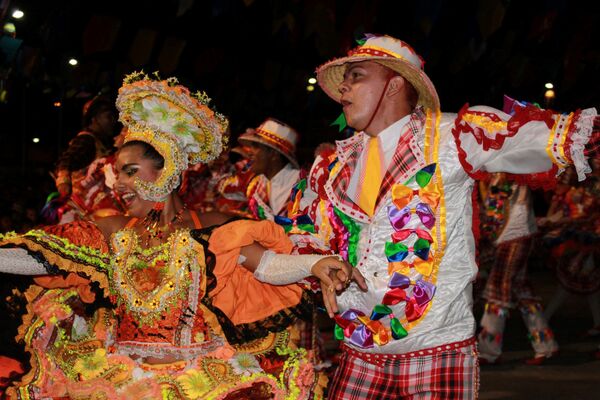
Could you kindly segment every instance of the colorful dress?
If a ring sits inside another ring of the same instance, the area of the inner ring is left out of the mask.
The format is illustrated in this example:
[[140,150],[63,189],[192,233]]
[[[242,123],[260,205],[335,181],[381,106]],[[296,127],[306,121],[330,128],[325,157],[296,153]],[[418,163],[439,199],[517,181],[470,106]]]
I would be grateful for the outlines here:
[[270,180],[264,175],[255,176],[248,185],[246,195],[248,199],[248,205],[253,218],[261,220],[272,220],[278,216],[285,216],[288,212],[288,205],[290,201],[290,194],[293,188],[301,178],[301,170],[297,169],[290,162],[284,167]]
[[23,235],[7,235],[2,238],[2,247],[23,247],[54,276],[39,277],[26,293],[29,304],[18,338],[24,340],[31,355],[31,369],[21,382],[9,389],[9,398],[29,398],[194,399],[279,399],[320,397],[323,382],[315,373],[305,351],[290,344],[289,327],[297,317],[305,315],[312,309],[304,292],[299,285],[273,286],[255,280],[251,272],[238,265],[239,249],[255,241],[277,252],[290,252],[292,246],[281,229],[272,222],[235,221],[213,229],[178,229],[162,245],[141,249],[137,233],[128,226],[113,234],[108,244],[94,223],[82,222],[31,231]]

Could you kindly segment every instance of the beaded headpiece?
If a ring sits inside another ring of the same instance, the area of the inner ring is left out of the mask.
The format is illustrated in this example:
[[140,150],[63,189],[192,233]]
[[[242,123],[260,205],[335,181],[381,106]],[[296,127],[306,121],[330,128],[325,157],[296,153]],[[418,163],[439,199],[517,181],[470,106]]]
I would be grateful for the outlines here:
[[138,140],[150,144],[164,159],[164,166],[157,180],[153,182],[142,181],[137,177],[135,181],[136,189],[142,198],[152,201],[164,201],[180,182],[181,173],[192,164],[209,162],[218,157],[227,141],[226,133],[228,125],[227,118],[208,107],[210,100],[204,92],[191,93],[186,87],[180,85],[175,77],[163,80],[151,78],[143,72],[136,72],[125,77],[116,102],[119,113],[119,120],[128,128],[123,143]]

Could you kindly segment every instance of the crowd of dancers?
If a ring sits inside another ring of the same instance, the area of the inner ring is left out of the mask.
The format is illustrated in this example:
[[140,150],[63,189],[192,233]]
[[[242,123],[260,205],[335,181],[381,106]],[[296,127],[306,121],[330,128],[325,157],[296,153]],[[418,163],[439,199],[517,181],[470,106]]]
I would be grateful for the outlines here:
[[[0,272],[33,276],[32,284],[21,296],[26,305],[16,340],[23,344],[28,355],[20,360],[1,358],[9,398],[272,399],[345,398],[477,398],[479,365],[500,363],[507,316],[517,307],[522,315],[534,353],[525,363],[538,366],[559,353],[559,345],[552,331],[552,316],[570,293],[586,296],[592,314],[588,335],[600,336],[600,217],[600,163],[597,154],[598,122],[593,108],[564,115],[513,101],[502,111],[486,107],[465,107],[457,114],[440,113],[438,96],[413,48],[390,36],[369,36],[347,56],[326,63],[318,69],[319,84],[328,95],[342,104],[346,122],[357,134],[336,143],[322,143],[314,150],[314,159],[301,166],[296,155],[300,134],[286,123],[267,116],[259,126],[231,135],[226,118],[210,107],[206,94],[190,92],[173,78],[160,80],[139,72],[127,76],[115,102],[102,96],[91,99],[83,108],[83,127],[58,160],[54,175],[56,190],[41,211],[42,224],[1,236]],[[546,248],[559,285],[550,303],[543,306],[528,275],[528,260],[535,246]],[[543,187],[550,194],[546,216],[534,214],[532,190]],[[478,279],[484,282],[475,294],[486,302],[478,329],[474,318],[472,284]]]

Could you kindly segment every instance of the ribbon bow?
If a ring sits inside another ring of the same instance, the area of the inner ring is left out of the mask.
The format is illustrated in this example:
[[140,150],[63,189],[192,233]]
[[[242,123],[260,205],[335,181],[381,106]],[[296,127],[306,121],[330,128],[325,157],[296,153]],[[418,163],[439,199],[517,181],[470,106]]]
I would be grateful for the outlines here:
[[431,235],[428,231],[421,229],[403,229],[393,233],[392,236],[394,243],[400,242],[408,238],[412,234],[416,234],[418,238],[423,239],[431,243],[434,241]]
[[[381,314],[390,315],[393,319],[393,315],[391,309],[385,305],[393,305],[406,300],[405,314],[408,321],[411,322],[420,318],[424,312],[434,296],[436,289],[435,285],[422,279],[413,282],[405,275],[394,271],[387,286],[393,290],[388,291],[384,296],[383,305],[381,309],[374,308],[371,318],[375,317]],[[411,295],[407,296],[404,290],[412,284],[413,290]],[[386,314],[388,308],[390,312]]]
[[335,333],[336,339],[341,340],[347,338],[350,343],[362,348],[370,348],[374,346],[374,343],[381,346],[389,342],[390,335],[386,327],[378,320],[383,317],[389,315],[391,319],[390,327],[393,339],[398,339],[407,335],[406,330],[392,313],[391,309],[387,305],[379,304],[374,307],[371,317],[368,317],[358,310],[351,309],[334,317],[336,322]]
[[393,274],[391,273],[397,272],[405,275],[409,274],[411,268],[415,269],[418,273],[426,277],[430,276],[433,268],[433,264],[432,260],[423,260],[419,258],[415,258],[412,262],[409,263],[404,261],[402,262],[390,262],[388,266],[388,273]]
[[405,207],[411,202],[415,195],[418,195],[421,202],[429,205],[432,209],[436,209],[441,195],[436,187],[429,188],[425,189],[430,182],[436,169],[436,164],[432,163],[419,170],[407,183],[411,182],[414,178],[420,189],[414,190],[406,186],[406,184],[397,184],[392,186],[392,198],[394,203],[399,210]]
[[435,223],[435,217],[430,207],[424,203],[420,203],[414,208],[405,207],[401,209],[399,209],[394,206],[388,206],[388,217],[395,230],[401,230],[410,221],[412,213],[416,213],[424,226],[431,230]]
[[401,209],[401,208],[405,207],[413,200],[414,196],[418,196],[421,202],[429,205],[433,209],[437,208],[441,195],[435,186],[431,188],[414,190],[401,184],[395,184],[392,188],[392,199],[397,208]]
[[436,288],[432,283],[419,279],[414,285],[411,297],[408,299],[405,310],[406,319],[411,322],[420,318],[426,309],[435,294]]
[[290,201],[288,204],[288,215],[294,216],[299,214],[300,210],[299,210],[302,197],[307,185],[306,179],[301,179],[292,189],[290,196]]
[[410,179],[406,182],[409,183],[413,178],[419,186],[419,187],[423,188],[429,184],[436,170],[436,163],[432,163],[424,167],[420,170]]
[[402,243],[386,242],[385,247],[385,253],[388,261],[393,262],[399,262],[404,260],[408,255],[411,252],[416,256],[424,260],[428,260],[429,256],[430,244],[431,243],[424,239],[418,239],[415,243],[413,247],[409,247]]
[[281,216],[275,216],[274,219],[275,222],[283,227],[286,233],[289,233],[295,226],[300,230],[308,232],[315,233],[314,223],[310,217],[306,214],[302,214],[293,218],[289,218]]

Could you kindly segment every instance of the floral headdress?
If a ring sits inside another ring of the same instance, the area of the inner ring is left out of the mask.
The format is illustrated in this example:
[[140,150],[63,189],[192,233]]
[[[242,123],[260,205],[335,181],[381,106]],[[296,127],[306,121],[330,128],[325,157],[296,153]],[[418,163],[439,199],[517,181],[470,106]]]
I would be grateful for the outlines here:
[[226,133],[228,125],[227,118],[208,107],[210,100],[204,92],[191,93],[186,87],[179,85],[177,78],[160,79],[155,72],[155,80],[142,72],[134,72],[125,78],[116,102],[119,113],[119,119],[127,128],[124,143],[136,140],[145,142],[153,146],[164,158],[164,167],[156,182],[143,181],[136,177],[135,185],[141,197],[147,200],[161,202],[180,184],[180,174],[192,164],[209,162],[218,157],[227,141]]

